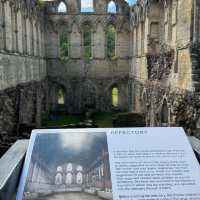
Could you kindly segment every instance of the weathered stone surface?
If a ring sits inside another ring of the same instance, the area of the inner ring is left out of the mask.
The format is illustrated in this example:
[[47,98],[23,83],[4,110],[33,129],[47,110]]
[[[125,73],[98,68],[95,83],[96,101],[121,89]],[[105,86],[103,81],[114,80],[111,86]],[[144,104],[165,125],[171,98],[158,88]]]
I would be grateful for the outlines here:
[[[144,113],[146,120],[146,126],[183,126],[189,135],[195,135],[200,137],[200,107],[199,103],[200,97],[200,20],[200,3],[196,0],[168,0],[164,1],[140,0],[130,8],[125,0],[116,0],[116,13],[111,13],[107,11],[109,0],[94,0],[94,12],[81,12],[81,0],[62,0],[66,5],[66,13],[57,11],[61,0],[49,1],[43,4],[33,0],[31,5],[26,1],[0,0],[0,143],[3,149],[7,147],[18,137],[27,137],[32,128],[39,127],[43,116],[48,116],[49,112],[80,113],[87,112],[88,110],[108,112],[112,111]],[[112,25],[116,28],[115,41],[115,56],[109,59],[107,55],[107,25]],[[91,56],[88,60],[84,58],[84,36],[85,24],[91,32]],[[60,37],[63,33],[68,37],[68,56],[63,60],[60,45]],[[116,109],[112,104],[112,90],[115,86],[118,90],[118,105]],[[58,93],[61,88],[64,94],[64,105],[58,105]]]
[[[144,1],[140,0],[132,8],[130,13],[131,17],[131,27],[133,40],[132,47],[133,51],[132,66],[132,75],[137,93],[134,97],[135,107],[133,110],[145,113],[147,126],[181,126],[185,128],[186,132],[190,135],[195,135],[199,138],[199,100],[200,96],[199,91],[199,73],[200,75],[199,64],[200,49],[199,42],[199,3],[194,0],[190,0],[186,2],[183,0],[169,0],[164,3],[161,1]],[[146,62],[143,61],[146,56]]]

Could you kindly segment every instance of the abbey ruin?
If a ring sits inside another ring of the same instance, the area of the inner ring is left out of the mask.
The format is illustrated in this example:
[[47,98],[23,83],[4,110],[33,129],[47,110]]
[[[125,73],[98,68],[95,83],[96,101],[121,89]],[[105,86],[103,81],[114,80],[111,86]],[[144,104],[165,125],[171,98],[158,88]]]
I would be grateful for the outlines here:
[[67,113],[78,114],[90,109],[100,112],[112,112],[110,111],[143,113],[146,120],[146,126],[183,126],[188,134],[198,135],[200,125],[200,2],[196,0],[138,0],[131,8],[125,0],[89,0],[90,8],[84,9],[84,0],[56,0],[50,1],[28,0],[0,0],[0,141],[6,136],[12,137],[20,134],[20,125],[40,127],[43,117],[62,109]]

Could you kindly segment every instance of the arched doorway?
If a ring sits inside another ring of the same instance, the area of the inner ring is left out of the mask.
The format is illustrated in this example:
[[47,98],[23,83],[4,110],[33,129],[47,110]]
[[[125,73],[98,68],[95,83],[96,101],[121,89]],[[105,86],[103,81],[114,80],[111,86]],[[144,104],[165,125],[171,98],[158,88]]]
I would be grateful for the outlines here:
[[119,90],[117,86],[113,86],[112,89],[112,105],[115,109],[116,108],[119,106]]
[[66,113],[66,104],[65,106],[66,102],[66,98],[65,94],[66,95],[64,87],[60,86],[59,85],[56,89],[56,100],[55,113],[57,113],[57,115],[62,115]]
[[73,175],[71,173],[67,173],[66,178],[66,184],[68,185],[72,184],[73,179]]
[[63,88],[61,87],[59,87],[57,91],[57,104],[60,105],[64,105],[65,103],[65,92]]
[[165,127],[169,126],[169,111],[166,99],[163,101],[163,103],[161,113],[161,124],[164,128]]
[[78,172],[76,177],[76,181],[78,185],[81,185],[83,182],[83,177],[82,172]]

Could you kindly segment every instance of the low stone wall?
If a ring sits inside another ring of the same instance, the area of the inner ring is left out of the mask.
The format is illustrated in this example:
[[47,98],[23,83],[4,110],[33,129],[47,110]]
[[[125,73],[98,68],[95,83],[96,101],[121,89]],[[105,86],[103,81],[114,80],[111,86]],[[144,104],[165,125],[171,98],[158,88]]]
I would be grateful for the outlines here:
[[140,113],[121,113],[123,114],[118,114],[116,118],[113,121],[113,126],[116,127],[144,127],[146,126],[145,122],[145,118],[144,114]]
[[25,138],[29,137],[31,130],[35,128],[40,127],[41,119],[42,115],[48,111],[47,102],[46,104],[47,94],[47,84],[46,80],[38,82],[31,82],[19,85],[15,87],[0,91],[0,146],[7,148],[18,139]]

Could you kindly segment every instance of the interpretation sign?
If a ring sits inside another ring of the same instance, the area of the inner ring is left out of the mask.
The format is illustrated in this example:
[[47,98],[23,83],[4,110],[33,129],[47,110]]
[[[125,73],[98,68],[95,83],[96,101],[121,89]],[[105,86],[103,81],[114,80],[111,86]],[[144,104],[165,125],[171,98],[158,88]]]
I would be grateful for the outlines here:
[[113,195],[114,200],[192,200],[200,200],[200,167],[186,136],[182,128],[142,128],[138,129],[117,129],[109,130],[108,137],[108,142],[110,161],[112,179]]
[[200,200],[200,167],[185,133],[182,128],[118,128],[116,129],[75,129],[35,130],[32,134],[17,195],[17,200],[40,200],[61,199],[98,200],[102,199],[127,200]]

